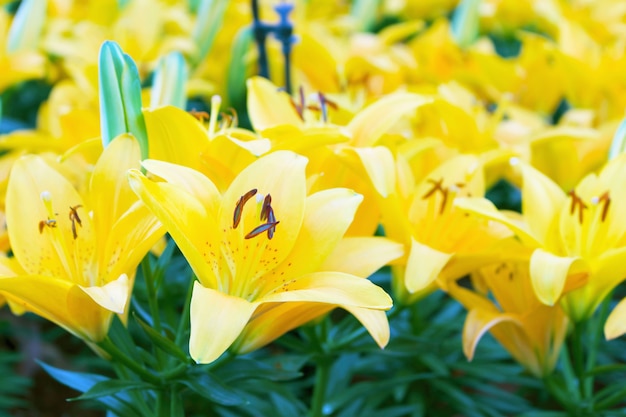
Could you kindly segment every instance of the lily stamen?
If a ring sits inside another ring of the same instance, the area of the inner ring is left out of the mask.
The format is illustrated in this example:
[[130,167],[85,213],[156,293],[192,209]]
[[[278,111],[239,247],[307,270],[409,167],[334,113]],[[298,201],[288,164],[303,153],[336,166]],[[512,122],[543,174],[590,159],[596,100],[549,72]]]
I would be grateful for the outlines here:
[[608,190],[604,193],[599,197],[595,197],[592,199],[592,203],[595,204],[604,203],[603,206],[601,216],[601,221],[604,222],[608,213],[608,209],[610,205],[611,201]]
[[71,228],[74,240],[75,239],[77,239],[77,235],[76,224],[77,224],[82,227],[82,222],[77,212],[78,207],[79,208],[83,206],[81,205],[75,205],[77,206],[72,206],[68,209],[70,209],[69,218],[71,222]]
[[276,222],[267,223],[260,225],[255,228],[244,237],[245,239],[249,239],[259,235],[260,234],[267,231],[268,233],[268,237],[270,240],[273,236],[273,230],[275,230],[275,226],[280,222],[278,221],[274,221]]
[[38,226],[40,235],[43,231],[46,226],[52,228],[56,228],[57,226],[57,222],[55,219],[51,219],[49,218],[46,220],[42,220],[40,221]]
[[[582,224],[583,222],[583,216],[584,210],[588,208],[588,207],[578,195],[572,189],[568,194],[572,199],[570,210],[570,215],[573,215],[575,213],[577,206],[579,209],[579,223]],[[608,194],[607,197],[608,199]],[[608,204],[607,207],[608,209]]]
[[445,209],[448,197],[448,193],[449,191],[447,187],[443,187],[443,177],[439,180],[427,179],[433,186],[429,191],[422,196],[422,199],[427,199],[434,195],[438,190],[442,195],[442,201],[440,207],[439,214],[443,214]]
[[252,189],[246,193],[237,201],[233,216],[233,229],[236,229],[240,222],[242,215],[243,208],[246,202],[251,198],[257,193],[257,189]]

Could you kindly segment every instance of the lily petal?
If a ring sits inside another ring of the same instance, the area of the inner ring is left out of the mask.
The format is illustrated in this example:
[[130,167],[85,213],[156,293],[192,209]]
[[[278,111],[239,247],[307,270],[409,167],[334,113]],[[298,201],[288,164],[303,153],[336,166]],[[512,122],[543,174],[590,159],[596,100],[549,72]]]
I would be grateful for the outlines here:
[[98,341],[105,337],[109,322],[104,317],[113,313],[98,305],[80,288],[69,281],[41,275],[23,275],[18,277],[0,279],[0,289],[9,301],[26,311],[32,312],[51,321],[64,328],[71,333],[90,341]]
[[141,155],[138,141],[131,134],[122,134],[111,141],[109,145],[105,148],[96,165],[90,181],[89,188],[94,191],[91,195],[93,199],[90,203],[90,208],[99,215],[94,218],[97,236],[106,236],[111,226],[116,219],[120,218],[129,207],[137,201],[137,197],[128,185],[125,177],[128,169],[139,168]]
[[122,274],[118,279],[110,282],[103,286],[95,286],[89,287],[79,286],[94,302],[108,310],[112,311],[119,314],[124,314],[125,310],[126,304],[130,296],[130,282],[128,277],[126,274]]
[[224,353],[233,343],[241,333],[252,316],[258,304],[249,302],[239,297],[234,297],[212,289],[202,286],[199,282],[195,282],[192,296],[190,312],[191,328],[189,347],[191,357],[198,363],[211,363]]
[[388,343],[390,338],[390,331],[389,324],[386,313],[384,311],[362,308],[343,306],[342,307],[358,319],[360,323],[364,326],[381,349],[385,347]]
[[[279,276],[283,273],[293,277],[319,270],[319,267],[335,248],[353,220],[356,211],[363,198],[349,189],[336,188],[315,193],[307,198],[304,220],[298,238],[291,252],[273,272],[273,276]],[[270,281],[268,290],[272,289],[277,285]]]
[[402,92],[388,95],[381,98],[358,113],[349,123],[346,127],[353,137],[353,144],[358,147],[373,146],[380,138],[385,133],[399,120],[405,115],[424,105],[433,102],[432,98],[412,93],[406,93]]
[[559,300],[566,286],[566,280],[572,268],[579,268],[584,269],[585,267],[582,259],[577,257],[561,257],[545,251],[542,249],[536,249],[531,256],[530,263],[530,272],[533,288],[537,296],[542,303],[552,306]]
[[172,236],[197,276],[204,285],[213,288],[218,288],[218,281],[214,271],[210,267],[211,263],[201,249],[206,242],[219,247],[214,234],[205,232],[209,230],[216,230],[215,220],[206,211],[202,203],[187,192],[174,185],[166,183],[155,183],[148,179],[137,170],[131,170],[128,174],[130,184],[132,188],[143,202],[158,218]]
[[405,284],[408,291],[412,293],[425,288],[436,280],[446,265],[455,254],[441,252],[417,241],[411,237],[411,248],[407,262],[405,278]]
[[610,314],[605,323],[604,328],[604,333],[607,340],[611,340],[621,336],[626,332],[626,297],[619,302]]
[[264,303],[258,307],[242,333],[233,346],[233,350],[239,353],[246,353],[254,350],[266,345],[289,331],[307,323],[333,310],[337,306],[319,303]]
[[403,256],[404,252],[404,245],[383,237],[347,237],[341,240],[333,252],[328,256],[320,267],[321,270],[342,272],[362,277],[368,277],[382,267],[390,262]]
[[167,106],[152,110],[143,110],[149,141],[149,155],[150,159],[162,160],[186,166],[202,172],[201,154],[209,145],[209,138],[206,130],[201,123],[190,114],[178,108],[171,106]]
[[505,225],[515,232],[518,237],[527,245],[533,247],[542,246],[537,239],[527,227],[525,223],[516,222],[513,217],[507,216],[498,210],[494,204],[485,198],[475,197],[457,197],[454,201],[454,205],[457,209],[480,216],[484,218],[496,221]]
[[167,181],[168,183],[173,184],[185,190],[190,194],[195,196],[204,206],[208,213],[212,213],[216,217],[218,212],[221,196],[217,188],[206,176],[194,169],[173,163],[166,162],[155,160],[143,160],[142,165],[147,171],[160,177]]
[[501,323],[508,322],[514,323],[521,326],[519,320],[512,316],[495,311],[480,309],[471,309],[467,316],[463,330],[463,350],[468,360],[472,360],[476,348],[483,335],[495,326]]
[[357,307],[386,310],[392,307],[392,299],[382,289],[366,279],[338,272],[315,272],[285,283],[281,288],[259,299],[258,302],[314,302],[332,304],[344,307]]
[[247,80],[247,89],[248,93],[247,106],[250,119],[252,125],[256,131],[261,131],[279,125],[285,124],[295,126],[302,126],[303,123],[291,102],[288,94],[279,90],[276,86],[266,79],[262,77],[253,77]]
[[545,242],[549,240],[554,233],[553,228],[557,226],[558,215],[562,209],[566,199],[566,195],[554,182],[531,166],[524,164],[522,166],[523,183],[522,190],[522,211],[525,217],[532,220],[529,221],[529,227],[533,234],[541,242]]

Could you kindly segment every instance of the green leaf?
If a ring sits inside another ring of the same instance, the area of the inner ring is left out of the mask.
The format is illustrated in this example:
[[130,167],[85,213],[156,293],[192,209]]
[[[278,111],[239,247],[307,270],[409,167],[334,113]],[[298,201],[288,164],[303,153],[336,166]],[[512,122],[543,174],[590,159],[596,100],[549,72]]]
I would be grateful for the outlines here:
[[135,315],[133,316],[142,329],[155,345],[162,350],[167,353],[179,359],[185,363],[191,363],[189,356],[182,351],[173,341],[161,334],[155,330],[148,324],[143,321]]
[[242,115],[246,109],[246,80],[250,75],[251,66],[247,57],[251,47],[253,38],[251,27],[243,27],[237,34],[231,47],[231,55],[227,75],[227,95],[229,104],[237,110]]
[[112,320],[108,334],[109,339],[113,342],[118,349],[131,358],[141,364],[143,364],[143,361],[135,343],[132,338],[128,330],[121,321],[117,315],[115,315]]
[[[89,391],[93,387],[97,384],[110,379],[101,375],[86,373],[81,373],[59,369],[45,363],[38,361],[39,365],[54,379],[62,384],[82,393]],[[110,410],[114,412],[119,416],[128,417],[142,417],[142,415],[131,402],[129,396],[124,392],[119,396],[109,396],[97,398],[96,401],[102,403]]]
[[228,383],[244,379],[263,379],[273,381],[286,381],[295,379],[301,377],[302,373],[297,370],[279,368],[272,365],[256,359],[238,357],[234,360],[225,364],[216,371],[216,375]]
[[245,401],[239,392],[225,385],[209,374],[208,373],[190,372],[187,378],[178,380],[182,384],[189,388],[198,394],[214,403],[226,406],[232,406],[243,405]]
[[200,3],[195,26],[192,33],[193,40],[198,47],[199,52],[194,61],[196,65],[202,61],[210,51],[213,45],[215,38],[221,27],[224,19],[224,15],[229,2],[226,0],[206,0]]
[[136,389],[145,390],[154,389],[154,387],[147,383],[139,381],[121,380],[116,380],[110,379],[98,382],[80,396],[72,399],[72,401],[79,400],[93,399],[106,396],[110,396],[122,392],[130,390],[138,390]]
[[175,106],[182,109],[186,109],[186,93],[185,86],[188,75],[187,65],[183,56],[180,52],[174,51],[165,56],[160,59],[154,75],[152,86],[150,107],[157,107],[167,105]]

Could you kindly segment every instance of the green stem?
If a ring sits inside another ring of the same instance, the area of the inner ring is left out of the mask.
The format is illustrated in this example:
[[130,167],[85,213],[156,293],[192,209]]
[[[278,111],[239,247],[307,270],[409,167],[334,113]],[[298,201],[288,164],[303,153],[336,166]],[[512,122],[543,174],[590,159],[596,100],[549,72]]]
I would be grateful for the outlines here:
[[[597,355],[602,337],[604,324],[608,316],[613,292],[611,292],[605,298],[601,305],[599,313],[596,317],[597,321],[593,325],[592,329],[588,355],[586,365],[586,371],[588,372],[594,369],[597,359]],[[593,398],[594,375],[592,374],[587,376],[585,387],[585,391],[587,392],[587,398]]]
[[578,385],[582,400],[588,398],[584,387],[586,383],[585,381],[586,377],[583,342],[584,338],[584,322],[573,323],[571,346],[571,350],[574,372],[578,381]]
[[190,306],[193,290],[194,284],[196,279],[194,275],[192,275],[187,291],[182,313],[180,319],[177,329],[175,339],[175,345],[180,346],[183,340],[185,334],[185,330],[190,318],[189,319]]
[[[146,404],[144,396],[140,392],[136,390],[130,390],[129,395],[132,399],[132,405],[138,408],[140,415],[151,415],[152,411],[148,405]],[[113,367],[118,377],[123,380],[134,380],[133,376],[131,376],[127,368],[117,362]]]
[[156,406],[156,417],[168,417],[169,415],[171,405],[169,400],[170,398],[170,391],[169,387],[165,386],[162,389],[157,391]]
[[154,330],[161,333],[161,326],[157,294],[152,268],[151,269],[149,255],[144,257],[141,264],[143,275],[145,280],[148,294],[148,300],[150,311],[152,318]]
[[182,409],[180,405],[181,404],[180,391],[175,387],[177,386],[173,386],[170,390],[170,402],[169,400],[170,405],[169,416],[179,416]]
[[325,415],[324,411],[324,407],[329,379],[332,362],[329,357],[323,356],[317,361],[317,365],[315,379],[315,384],[313,389],[313,393],[311,411],[311,417],[322,417]]
[[161,385],[162,381],[159,377],[155,375],[146,369],[140,364],[126,355],[108,338],[106,338],[97,345],[109,354],[113,360],[124,366],[139,376],[145,381],[153,384],[159,386]]
[[160,373],[159,376],[161,379],[167,381],[175,379],[185,374],[189,368],[191,366],[187,363],[182,363],[176,367],[166,371]]

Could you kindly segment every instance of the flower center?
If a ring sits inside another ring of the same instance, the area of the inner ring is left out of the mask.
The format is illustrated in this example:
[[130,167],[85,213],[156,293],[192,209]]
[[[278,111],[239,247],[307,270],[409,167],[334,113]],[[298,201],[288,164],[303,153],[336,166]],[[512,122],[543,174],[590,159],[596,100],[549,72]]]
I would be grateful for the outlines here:
[[426,192],[422,197],[423,200],[425,200],[435,196],[437,194],[441,194],[441,200],[439,210],[439,214],[443,214],[448,204],[450,193],[453,193],[453,197],[466,185],[463,183],[455,183],[448,187],[443,187],[443,178],[439,179],[440,180],[429,179],[426,181],[432,184],[431,189]]
[[[576,212],[578,212],[578,216],[579,224],[583,224],[585,210],[589,209],[589,206],[583,201],[581,197],[576,194],[575,190],[571,190],[568,194],[571,198],[570,215],[575,215]],[[603,223],[605,220],[607,215],[611,200],[609,196],[609,192],[607,191],[598,197],[594,197],[590,200],[593,206],[597,206],[602,204],[602,209],[600,218]]]
[[[261,206],[259,219],[263,223],[253,229],[245,235],[244,239],[250,239],[266,232],[268,239],[272,239],[276,230],[276,225],[280,222],[275,219],[274,211],[271,205],[271,195],[267,194],[264,198]],[[257,194],[257,189],[252,189],[240,197],[236,204],[233,215],[233,229],[237,228],[240,222],[245,204],[253,197]]]

